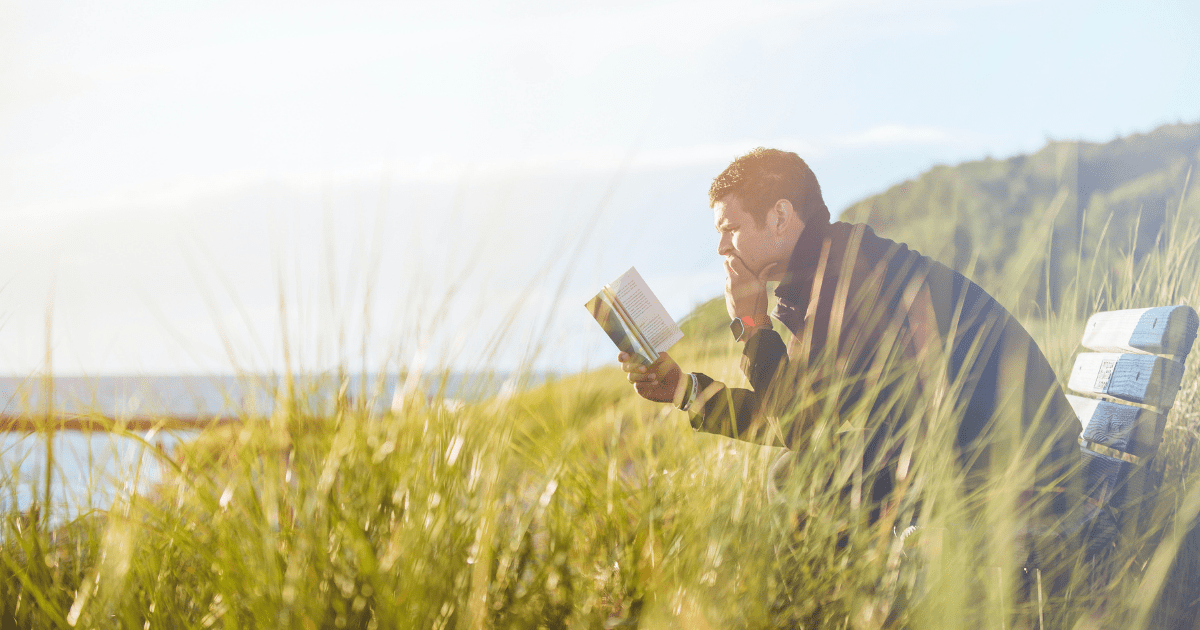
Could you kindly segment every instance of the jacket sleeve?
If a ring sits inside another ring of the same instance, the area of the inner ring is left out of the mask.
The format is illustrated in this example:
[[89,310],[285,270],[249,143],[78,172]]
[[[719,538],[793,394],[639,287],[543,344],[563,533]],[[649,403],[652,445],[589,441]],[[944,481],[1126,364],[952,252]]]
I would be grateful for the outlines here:
[[786,348],[779,334],[772,330],[762,330],[749,339],[743,352],[741,366],[752,389],[732,388],[703,374],[697,374],[698,393],[691,409],[691,425],[697,430],[758,443],[783,446],[782,437],[771,430],[764,413],[772,399],[773,385],[778,377],[785,373],[788,362]]

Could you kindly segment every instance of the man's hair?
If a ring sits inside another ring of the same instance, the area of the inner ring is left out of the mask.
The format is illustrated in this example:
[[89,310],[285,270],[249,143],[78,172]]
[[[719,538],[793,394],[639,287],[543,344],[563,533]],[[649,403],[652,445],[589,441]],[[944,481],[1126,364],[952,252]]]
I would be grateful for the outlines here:
[[764,224],[768,210],[780,199],[787,199],[792,205],[793,209],[805,223],[827,224],[831,217],[821,194],[819,183],[810,168],[796,153],[758,147],[737,158],[719,175],[715,178],[709,190],[710,207],[727,195],[733,195],[741,201],[743,209],[753,217],[760,228]]

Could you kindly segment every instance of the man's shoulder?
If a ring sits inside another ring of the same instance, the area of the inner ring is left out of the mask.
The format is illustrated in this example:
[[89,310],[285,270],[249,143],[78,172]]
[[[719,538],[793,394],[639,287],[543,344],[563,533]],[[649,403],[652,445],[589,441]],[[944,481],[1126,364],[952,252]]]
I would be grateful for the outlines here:
[[907,280],[920,275],[932,264],[937,263],[906,244],[879,235],[866,223],[852,224],[838,221],[830,226],[832,253],[843,255],[847,252],[854,251],[856,260],[854,271],[855,276],[864,276],[873,272],[882,273],[885,285],[898,280]]
[[944,299],[934,301],[957,306],[963,314],[983,311],[988,313],[1007,312],[992,295],[964,274],[934,259],[922,254],[905,243],[893,240],[877,234],[868,224],[831,223],[835,241],[850,242],[859,234],[859,260],[869,263],[863,267],[880,269],[880,263],[884,263],[885,277],[884,286],[894,286],[895,282],[909,283],[918,278],[927,287],[932,295]]
[[871,226],[865,223],[849,223],[840,221],[832,223],[828,226],[832,253],[843,252],[850,248],[856,249],[858,258],[875,261],[886,258],[925,257],[906,243],[893,240],[875,232]]
[[974,290],[983,291],[980,287],[963,274],[922,253],[905,242],[897,241],[878,234],[866,223],[854,224],[838,222],[830,225],[835,240],[844,243],[852,242],[859,233],[859,257],[872,262],[887,261],[891,268],[920,271],[934,285],[943,285],[948,288],[952,287],[957,291],[973,285]]

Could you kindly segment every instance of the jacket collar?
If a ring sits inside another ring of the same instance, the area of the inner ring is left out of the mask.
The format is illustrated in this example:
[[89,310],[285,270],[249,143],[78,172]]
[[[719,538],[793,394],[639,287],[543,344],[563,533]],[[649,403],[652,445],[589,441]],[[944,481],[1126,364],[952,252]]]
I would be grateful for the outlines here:
[[806,225],[799,238],[789,260],[788,266],[780,283],[775,292],[779,298],[792,304],[807,302],[822,250],[823,243],[830,231],[830,223]]

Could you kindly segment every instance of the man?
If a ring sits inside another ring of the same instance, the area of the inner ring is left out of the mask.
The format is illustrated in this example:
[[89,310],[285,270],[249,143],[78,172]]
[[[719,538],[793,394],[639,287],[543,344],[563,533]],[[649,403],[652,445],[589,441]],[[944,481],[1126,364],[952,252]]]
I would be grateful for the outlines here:
[[[851,505],[865,505],[875,521],[904,473],[900,463],[906,440],[926,439],[933,417],[955,421],[951,435],[967,496],[1001,474],[1022,491],[1017,503],[1034,538],[1056,538],[1070,528],[1062,519],[1076,503],[1077,421],[1047,361],[1023,327],[988,294],[965,277],[901,244],[879,237],[868,226],[831,223],[816,177],[795,153],[759,148],[736,159],[714,181],[708,193],[727,274],[725,297],[734,337],[743,345],[742,367],[751,389],[728,387],[700,373],[685,374],[666,352],[652,367],[641,366],[623,352],[618,358],[638,393],[649,400],[672,403],[689,412],[693,428],[735,438],[786,446],[800,455],[819,424],[859,436],[847,442],[847,454],[863,462],[851,492]],[[778,304],[772,314],[793,336],[786,346],[767,313],[768,281],[777,281]]]

